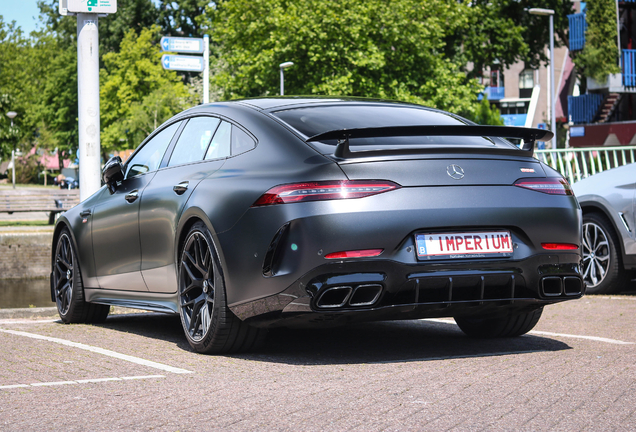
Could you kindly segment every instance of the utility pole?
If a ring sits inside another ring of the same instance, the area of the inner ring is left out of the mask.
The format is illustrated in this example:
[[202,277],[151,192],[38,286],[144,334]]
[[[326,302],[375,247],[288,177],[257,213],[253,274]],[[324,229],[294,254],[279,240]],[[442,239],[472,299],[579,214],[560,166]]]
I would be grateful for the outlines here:
[[117,12],[117,0],[59,0],[59,11],[61,15],[77,15],[78,93],[78,136],[79,166],[80,200],[83,201],[101,188],[100,163],[101,151],[100,134],[99,64],[99,42],[98,17]]

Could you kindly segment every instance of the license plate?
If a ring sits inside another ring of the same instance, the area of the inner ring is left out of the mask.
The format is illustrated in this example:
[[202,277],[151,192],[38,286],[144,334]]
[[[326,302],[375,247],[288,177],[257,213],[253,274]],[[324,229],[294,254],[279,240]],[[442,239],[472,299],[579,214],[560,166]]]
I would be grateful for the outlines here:
[[513,246],[511,237],[509,231],[490,231],[486,232],[440,233],[418,234],[415,235],[417,256],[421,260],[444,259],[482,258],[501,257],[508,257],[512,256]]

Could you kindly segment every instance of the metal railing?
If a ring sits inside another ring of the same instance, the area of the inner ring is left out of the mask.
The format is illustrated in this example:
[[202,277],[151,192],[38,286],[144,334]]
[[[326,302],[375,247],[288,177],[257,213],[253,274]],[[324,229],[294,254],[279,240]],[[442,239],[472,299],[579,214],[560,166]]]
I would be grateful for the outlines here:
[[575,124],[582,124],[591,123],[595,118],[603,102],[604,96],[599,93],[591,93],[578,96],[568,96],[568,105],[569,121]]
[[582,50],[585,45],[585,33],[587,28],[586,17],[585,13],[578,13],[576,14],[568,15],[569,25],[569,50],[574,51]]
[[545,163],[561,173],[565,177],[569,180],[570,184],[592,175],[620,166],[636,162],[636,146],[617,146],[613,147],[599,147],[556,149],[535,150],[535,158]]

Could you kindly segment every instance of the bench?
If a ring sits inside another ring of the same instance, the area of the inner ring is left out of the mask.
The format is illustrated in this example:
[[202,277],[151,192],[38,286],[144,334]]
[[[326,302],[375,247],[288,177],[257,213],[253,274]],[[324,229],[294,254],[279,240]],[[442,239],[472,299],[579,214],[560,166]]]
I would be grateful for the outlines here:
[[79,203],[79,190],[75,189],[70,190],[33,188],[29,189],[6,189],[2,188],[0,191],[0,213],[6,213],[10,214],[22,212],[49,212],[48,224],[53,224],[58,214],[67,210],[73,207]]

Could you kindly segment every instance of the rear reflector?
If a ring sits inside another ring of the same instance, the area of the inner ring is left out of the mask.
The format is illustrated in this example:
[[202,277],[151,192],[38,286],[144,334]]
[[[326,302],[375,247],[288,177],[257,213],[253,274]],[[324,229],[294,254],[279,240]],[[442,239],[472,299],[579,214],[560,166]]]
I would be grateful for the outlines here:
[[565,195],[573,195],[572,189],[567,181],[562,178],[556,178],[525,178],[517,180],[514,184],[516,186],[548,194]]
[[325,259],[332,259],[355,258],[372,257],[379,256],[383,251],[383,249],[370,249],[366,250],[362,250],[344,251],[332,253],[325,255]]
[[323,182],[309,182],[283,185],[274,187],[263,194],[252,206],[253,207],[311,201],[330,200],[360,198],[378,194],[400,188],[400,185],[389,181],[327,181]]
[[579,248],[579,246],[574,244],[562,243],[542,243],[542,247],[547,250],[575,250]]

